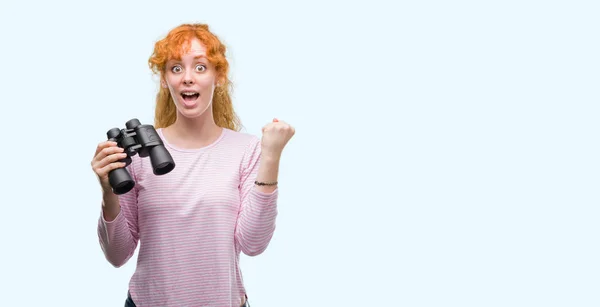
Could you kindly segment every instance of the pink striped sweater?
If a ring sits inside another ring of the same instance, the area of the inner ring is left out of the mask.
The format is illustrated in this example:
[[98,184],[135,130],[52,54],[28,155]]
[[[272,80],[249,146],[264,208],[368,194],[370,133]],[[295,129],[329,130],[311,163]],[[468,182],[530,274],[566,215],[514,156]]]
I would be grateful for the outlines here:
[[150,158],[133,157],[132,162],[127,168],[136,183],[134,190],[119,196],[121,211],[113,221],[108,222],[100,215],[98,226],[99,242],[107,260],[116,267],[122,266],[130,259],[139,243],[140,247],[135,271],[129,283],[129,290],[133,300],[138,307],[151,306],[227,306],[238,307],[246,293],[239,265],[240,252],[250,256],[261,254],[267,247],[274,232],[277,213],[277,189],[272,193],[261,192],[254,188],[254,181],[258,170],[260,153],[260,140],[252,135],[223,128],[223,134],[211,145],[193,150],[177,148],[166,142],[161,129],[156,129],[176,163],[175,169],[166,175],[157,176],[152,173]]

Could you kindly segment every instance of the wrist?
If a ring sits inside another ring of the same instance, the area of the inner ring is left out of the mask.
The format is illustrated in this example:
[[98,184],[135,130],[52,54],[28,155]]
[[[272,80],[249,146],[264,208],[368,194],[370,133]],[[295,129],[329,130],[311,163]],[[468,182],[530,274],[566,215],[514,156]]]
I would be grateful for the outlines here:
[[277,162],[279,161],[281,157],[281,154],[282,153],[273,151],[267,150],[261,152],[261,159],[266,162]]
[[111,186],[106,186],[102,185],[101,188],[102,194],[104,198],[109,197],[113,197],[111,196],[115,195],[113,191]]

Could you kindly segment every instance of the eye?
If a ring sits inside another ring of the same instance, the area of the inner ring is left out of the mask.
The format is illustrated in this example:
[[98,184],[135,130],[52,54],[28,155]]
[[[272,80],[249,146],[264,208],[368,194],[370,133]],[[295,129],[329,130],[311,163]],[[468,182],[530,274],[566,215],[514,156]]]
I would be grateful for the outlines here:
[[200,64],[196,66],[196,71],[201,72],[207,71],[206,70],[206,66],[202,65],[200,65]]
[[173,66],[171,69],[172,72],[175,73],[181,72],[182,69],[181,68],[179,65],[175,65],[177,66]]

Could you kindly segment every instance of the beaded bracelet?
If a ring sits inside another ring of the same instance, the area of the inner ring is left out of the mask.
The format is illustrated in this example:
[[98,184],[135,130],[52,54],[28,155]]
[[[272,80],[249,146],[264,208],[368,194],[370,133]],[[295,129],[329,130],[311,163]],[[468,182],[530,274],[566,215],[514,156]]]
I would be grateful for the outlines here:
[[257,185],[262,186],[268,186],[277,185],[277,181],[273,182],[262,182],[257,181],[253,182]]

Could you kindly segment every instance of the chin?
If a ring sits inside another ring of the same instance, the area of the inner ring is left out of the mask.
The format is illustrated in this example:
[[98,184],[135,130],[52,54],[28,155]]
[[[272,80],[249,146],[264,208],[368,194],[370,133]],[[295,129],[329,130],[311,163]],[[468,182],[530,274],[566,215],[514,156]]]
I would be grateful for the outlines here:
[[189,119],[193,119],[201,117],[205,114],[207,114],[211,105],[201,104],[191,108],[180,105],[177,106],[178,113],[184,117]]

